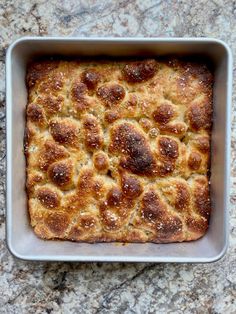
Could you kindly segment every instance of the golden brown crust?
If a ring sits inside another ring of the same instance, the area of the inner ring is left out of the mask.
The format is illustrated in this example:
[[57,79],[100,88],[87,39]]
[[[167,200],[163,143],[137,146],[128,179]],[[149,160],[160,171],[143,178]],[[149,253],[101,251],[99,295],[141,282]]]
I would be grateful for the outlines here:
[[38,98],[36,103],[43,108],[45,113],[50,117],[53,115],[57,114],[62,111],[63,102],[64,98],[62,96],[54,97],[51,95],[46,95],[42,97],[40,97]]
[[120,166],[125,169],[126,169],[135,174],[140,175],[152,176],[154,173],[156,164],[155,163],[154,157],[148,144],[148,142],[144,135],[140,132],[131,124],[127,123],[123,123],[115,127],[114,128],[111,133],[111,142],[109,148],[110,153],[117,153],[123,156],[120,161]]
[[205,129],[207,130],[211,128],[212,111],[212,107],[208,100],[204,103],[200,103],[194,102],[190,105],[187,115],[188,119],[189,119],[190,127],[193,131],[197,131],[201,129]]
[[53,163],[48,169],[48,176],[52,183],[64,190],[65,188],[66,190],[72,187],[73,185],[72,176],[73,178],[73,166],[71,161],[67,160],[63,161],[61,161]]
[[27,108],[27,119],[32,122],[35,123],[40,126],[45,125],[45,115],[43,110],[39,105],[32,103],[33,104],[29,104]]
[[93,69],[89,69],[91,70],[85,70],[81,75],[82,82],[86,85],[89,90],[94,90],[97,86],[101,79],[101,75],[95,70]]
[[98,98],[109,108],[111,107],[111,108],[115,106],[121,102],[124,98],[125,96],[125,92],[124,88],[120,85],[116,84],[111,84],[113,85],[104,85],[98,88],[97,93]]
[[174,116],[174,110],[173,106],[172,106],[168,103],[164,103],[162,104],[156,108],[157,109],[153,111],[153,117],[154,121],[160,124],[164,125],[170,121]]
[[207,231],[211,208],[208,176],[210,159],[210,135],[212,116],[212,75],[204,64],[171,59],[162,61],[148,59],[135,61],[92,61],[41,61],[32,63],[29,67],[26,79],[29,93],[26,114],[25,145],[24,149],[27,160],[27,182],[28,204],[31,222],[36,234],[41,238],[91,242],[147,242],[162,243],[188,241],[200,238]]
[[90,151],[96,150],[102,147],[103,142],[103,138],[101,128],[97,119],[92,115],[86,115],[83,120],[84,139],[86,148]]
[[101,152],[96,153],[93,155],[93,159],[94,165],[96,169],[96,170],[106,173],[109,167],[109,161],[108,157],[105,153],[101,151]]
[[155,75],[156,67],[157,69],[157,64],[155,60],[145,60],[143,61],[133,62],[125,65],[123,69],[124,74],[124,78],[127,82],[134,83],[139,83],[147,80],[151,78]]
[[40,188],[39,190],[38,188],[37,194],[36,192],[37,197],[43,206],[49,209],[51,209],[59,207],[60,203],[60,200],[58,194],[54,191],[48,188]]
[[79,132],[76,125],[69,119],[64,119],[62,120],[51,120],[49,124],[49,129],[52,136],[54,140],[60,144],[65,145],[73,146],[77,146],[78,142],[78,134]]
[[47,140],[42,146],[41,150],[40,151],[38,162],[38,165],[41,170],[47,170],[50,165],[51,164],[56,161],[64,158],[69,157],[69,153],[65,150],[63,146],[61,146],[57,145],[54,141],[50,140]]
[[58,62],[43,61],[41,62],[36,62],[31,64],[28,71],[27,78],[26,77],[28,87],[34,87],[38,82],[43,81],[43,80],[47,75],[49,73],[53,71],[53,69],[57,68],[58,64]]

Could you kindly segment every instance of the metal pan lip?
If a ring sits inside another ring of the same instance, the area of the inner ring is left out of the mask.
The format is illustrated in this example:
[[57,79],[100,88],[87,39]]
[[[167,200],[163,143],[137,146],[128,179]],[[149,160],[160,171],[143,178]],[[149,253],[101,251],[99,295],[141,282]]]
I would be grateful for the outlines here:
[[[231,106],[232,84],[232,54],[228,45],[223,40],[212,38],[200,38],[196,37],[192,38],[144,38],[140,37],[132,38],[117,38],[99,37],[85,38],[52,36],[54,37],[47,37],[27,36],[15,40],[8,48],[6,56],[6,149],[7,153],[6,174],[6,238],[8,248],[13,255],[20,259],[34,261],[98,261],[111,262],[174,262],[181,263],[185,262],[192,263],[196,262],[199,263],[213,262],[218,260],[224,256],[227,250],[228,245],[229,231],[228,220],[229,222],[229,215],[228,211],[229,205],[230,175],[230,152],[231,130]],[[23,43],[27,44],[29,41],[50,42],[60,41],[61,44],[71,42],[105,43],[110,42],[120,42],[125,44],[129,42],[142,43],[151,43],[155,44],[160,43],[195,44],[199,43],[218,44],[224,48],[227,59],[227,86],[226,115],[226,134],[225,141],[226,145],[225,158],[225,180],[224,185],[225,193],[224,204],[225,216],[226,218],[224,222],[225,226],[225,241],[224,246],[220,253],[211,257],[182,257],[158,256],[154,257],[142,256],[95,256],[97,255],[87,257],[83,256],[51,255],[46,256],[40,255],[22,255],[16,250],[12,242],[12,199],[12,188],[13,184],[12,179],[12,118],[12,95],[13,91],[11,86],[12,78],[11,66],[13,49],[19,44]]]

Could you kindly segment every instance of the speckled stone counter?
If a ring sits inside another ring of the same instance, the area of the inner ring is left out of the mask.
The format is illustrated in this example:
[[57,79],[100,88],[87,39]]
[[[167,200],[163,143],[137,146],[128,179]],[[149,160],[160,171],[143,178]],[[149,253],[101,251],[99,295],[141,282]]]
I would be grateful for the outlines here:
[[[26,262],[15,259],[7,250],[5,240],[5,119],[5,71],[4,67],[6,49],[12,41],[24,35],[95,36],[143,36],[147,37],[204,36],[220,38],[228,43],[234,54],[236,50],[236,2],[231,0],[197,1],[159,1],[139,0],[135,1],[87,0],[33,1],[3,0],[0,4],[0,260],[0,313],[144,313],[236,313],[236,117],[234,113],[232,121],[232,149],[230,215],[230,246],[225,257],[216,263],[199,265],[175,264],[150,264],[52,263]],[[236,111],[236,93],[234,93],[232,112]],[[234,78],[236,74],[236,69],[234,65]]]

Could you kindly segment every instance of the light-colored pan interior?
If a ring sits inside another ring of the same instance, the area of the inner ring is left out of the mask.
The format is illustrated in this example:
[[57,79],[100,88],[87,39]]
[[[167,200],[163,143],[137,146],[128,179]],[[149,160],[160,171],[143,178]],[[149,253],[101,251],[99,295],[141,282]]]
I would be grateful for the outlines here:
[[[31,39],[27,38],[17,42],[10,47],[7,56],[7,176],[7,243],[13,254],[21,258],[36,260],[107,261],[143,261],[176,262],[204,262],[216,260],[224,254],[227,246],[227,209],[229,181],[230,111],[231,61],[230,51],[224,44],[218,41],[210,40],[185,39],[179,40],[171,39],[167,40],[163,39],[130,40],[120,39],[111,40],[97,39],[84,40],[74,39]],[[169,54],[178,55],[203,55],[209,59],[213,65],[215,81],[214,86],[214,122],[212,136],[211,175],[211,196],[213,208],[208,232],[202,239],[188,243],[158,244],[132,244],[124,245],[112,243],[108,244],[97,244],[75,243],[64,241],[43,241],[35,236],[29,224],[29,219],[27,211],[25,187],[25,158],[23,152],[23,141],[25,122],[25,108],[27,101],[27,93],[25,83],[26,65],[30,59],[40,55],[56,55],[54,54],[84,56],[133,56],[137,55],[148,56],[156,56]]]

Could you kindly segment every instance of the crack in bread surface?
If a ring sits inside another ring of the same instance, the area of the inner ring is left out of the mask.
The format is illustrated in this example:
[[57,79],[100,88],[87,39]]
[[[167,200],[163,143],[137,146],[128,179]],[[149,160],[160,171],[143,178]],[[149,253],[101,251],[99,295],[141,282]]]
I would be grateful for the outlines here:
[[208,227],[211,208],[209,184],[210,162],[210,140],[212,120],[212,99],[213,77],[205,64],[175,59],[144,59],[140,60],[62,60],[36,61],[29,65],[26,79],[28,90],[28,103],[26,109],[25,152],[27,163],[27,180],[26,184],[31,225],[38,236],[45,239],[56,239],[87,242],[152,242],[159,243],[178,242],[195,240],[204,235]]

